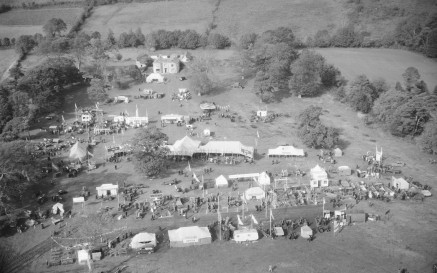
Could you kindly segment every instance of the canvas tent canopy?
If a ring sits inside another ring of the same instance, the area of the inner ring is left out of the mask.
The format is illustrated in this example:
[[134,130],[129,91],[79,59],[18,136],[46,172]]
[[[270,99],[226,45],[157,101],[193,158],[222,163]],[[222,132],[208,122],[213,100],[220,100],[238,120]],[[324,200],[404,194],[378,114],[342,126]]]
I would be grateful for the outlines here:
[[308,226],[306,225],[301,227],[301,237],[306,238],[308,238],[313,235],[313,230]]
[[178,229],[168,231],[169,238],[170,242],[170,247],[185,247],[189,246],[196,245],[210,244],[212,240],[211,239],[211,235],[207,227],[189,226],[191,227],[182,227]]
[[151,83],[155,81],[159,82],[160,83],[164,82],[165,77],[158,73],[151,73],[150,75],[146,77],[146,81],[147,83]]
[[191,157],[198,149],[200,145],[201,141],[191,139],[190,137],[186,136],[185,137],[181,139],[176,141],[173,145],[167,145],[170,151],[170,154],[174,155],[185,156],[189,156]]
[[254,152],[254,148],[250,146],[246,146],[244,145],[239,141],[211,141],[206,144],[202,146],[199,147],[199,153],[213,154],[232,155],[242,155],[251,158],[253,158]]
[[63,216],[64,213],[63,204],[59,203],[56,203],[56,204],[52,206],[52,213],[54,214],[58,214],[59,212],[60,216]]
[[245,192],[245,198],[248,200],[255,199],[260,200],[258,199],[262,199],[265,197],[265,193],[263,189],[259,187],[254,187],[247,189]]
[[426,197],[430,197],[432,195],[430,191],[428,190],[421,190],[421,193]]
[[169,123],[182,122],[184,121],[184,117],[183,115],[173,114],[169,114],[161,116],[161,122]]
[[258,179],[258,183],[263,186],[270,185],[271,180],[269,175],[265,172],[263,172],[259,175]]
[[133,249],[139,249],[148,247],[152,247],[152,248],[156,247],[156,235],[153,233],[149,233],[143,232],[135,235],[132,239],[130,246]]
[[235,230],[233,233],[233,237],[236,242],[242,242],[251,241],[255,241],[259,239],[259,237],[258,233],[256,229],[242,229],[238,230]]
[[251,173],[247,174],[243,174],[229,175],[228,178],[231,179],[249,179],[251,180],[259,177],[260,174],[258,173]]
[[96,187],[98,197],[99,196],[117,196],[118,192],[118,185],[108,184],[103,184],[99,187]]
[[84,249],[82,250],[78,250],[77,254],[78,256],[78,260],[77,260],[79,264],[86,264],[87,262],[90,258],[88,250],[84,250]]
[[339,148],[335,148],[337,149],[334,149],[334,156],[337,157],[341,157],[343,155],[343,151]]
[[210,110],[208,111],[214,110],[216,109],[216,105],[213,103],[204,103],[200,104],[200,109],[205,110]]
[[350,167],[348,166],[339,166],[338,169],[339,175],[343,175],[347,176],[351,175],[352,171]]
[[222,187],[228,187],[228,182],[226,178],[222,175],[221,175],[215,179],[215,183],[217,188]]
[[311,169],[310,174],[311,179],[310,181],[310,185],[312,188],[321,187],[327,187],[329,184],[328,175],[326,171],[318,165],[315,166],[315,167]]
[[401,177],[402,178],[396,178],[392,176],[392,180],[391,185],[396,188],[399,189],[404,190],[408,190],[409,188],[409,184],[405,179]]
[[79,145],[79,142],[77,142],[71,147],[69,157],[73,159],[78,159],[80,160],[84,158],[87,154],[87,147],[85,147],[81,145]]
[[281,156],[288,157],[301,157],[305,156],[304,150],[302,149],[298,149],[292,146],[279,146],[276,148],[272,149],[268,149],[268,156],[271,157],[283,157]]
[[284,233],[284,231],[282,227],[274,227],[275,235],[278,236],[282,236],[286,235]]

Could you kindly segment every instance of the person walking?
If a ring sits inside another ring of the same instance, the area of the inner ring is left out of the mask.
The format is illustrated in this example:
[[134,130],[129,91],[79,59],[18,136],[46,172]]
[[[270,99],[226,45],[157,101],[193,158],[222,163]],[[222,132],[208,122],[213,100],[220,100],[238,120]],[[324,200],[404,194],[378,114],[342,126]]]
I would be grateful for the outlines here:
[[273,266],[271,265],[269,265],[269,272],[273,272]]

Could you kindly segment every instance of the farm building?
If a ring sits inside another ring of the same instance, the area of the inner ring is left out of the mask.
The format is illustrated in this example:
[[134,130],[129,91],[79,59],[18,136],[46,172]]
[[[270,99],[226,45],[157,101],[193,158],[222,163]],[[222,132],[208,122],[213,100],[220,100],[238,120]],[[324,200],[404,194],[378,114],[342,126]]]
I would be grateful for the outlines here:
[[312,188],[321,187],[327,187],[329,184],[328,175],[326,171],[318,165],[315,166],[315,167],[311,169],[310,174],[311,179],[310,184]]
[[212,242],[211,235],[207,227],[189,226],[191,227],[183,227],[173,230],[169,230],[168,232],[170,243],[170,247],[186,247],[196,245],[200,245],[209,244]]
[[305,156],[304,150],[295,148],[292,146],[279,146],[276,148],[272,149],[268,149],[268,156],[271,157],[301,157]]
[[215,179],[215,184],[217,188],[224,187],[228,187],[228,182],[226,178],[222,175],[221,175]]
[[240,242],[255,241],[259,239],[259,237],[258,233],[256,229],[241,229],[239,230],[235,230],[233,233],[233,237],[236,242]]
[[96,187],[98,197],[99,196],[117,196],[118,192],[118,185],[108,184],[103,184],[99,187]]
[[248,200],[256,199],[257,200],[265,198],[265,193],[263,189],[259,187],[254,187],[247,189],[245,192],[245,198]]
[[174,74],[179,72],[180,68],[180,61],[178,57],[176,56],[159,56],[153,63],[153,73],[168,74]]
[[152,73],[146,77],[146,82],[149,83],[155,82],[162,83],[164,82],[165,78],[165,77],[158,73]]
[[149,233],[143,232],[135,235],[132,239],[130,246],[133,249],[137,249],[148,248],[148,247],[152,248],[156,247],[157,243],[156,242],[156,235],[153,233]]
[[391,185],[392,186],[398,189],[404,190],[408,190],[409,188],[409,184],[405,179],[401,177],[402,178],[396,178],[392,176]]

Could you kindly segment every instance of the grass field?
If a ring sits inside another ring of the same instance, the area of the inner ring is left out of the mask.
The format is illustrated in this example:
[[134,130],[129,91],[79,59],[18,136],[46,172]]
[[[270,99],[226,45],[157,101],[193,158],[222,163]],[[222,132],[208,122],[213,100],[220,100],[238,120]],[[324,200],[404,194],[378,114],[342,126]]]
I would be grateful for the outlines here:
[[176,1],[172,1],[145,3],[132,3],[128,5],[121,4],[95,7],[93,14],[86,22],[83,29],[89,31],[99,31],[104,35],[110,27],[117,36],[122,32],[127,32],[131,29],[134,30],[140,27],[145,34],[160,29],[172,30],[179,29],[193,29],[199,32],[204,32],[212,19],[212,1],[192,0],[180,0]]
[[408,51],[391,49],[351,49],[328,48],[324,49],[315,49],[326,58],[327,62],[332,64],[339,68],[342,74],[350,81],[360,74],[366,74],[370,79],[374,79],[381,77],[387,80],[393,87],[397,81],[403,83],[402,75],[408,67],[412,66],[417,68],[422,78],[431,90],[437,85],[437,63],[434,59],[427,58],[422,55]]
[[6,72],[8,69],[17,58],[19,56],[16,54],[14,49],[9,49],[7,50],[0,50],[0,82],[2,82],[8,75]]
[[[52,4],[56,1],[54,0],[0,0],[0,5],[3,4],[9,5],[13,7],[18,7],[18,8],[22,7],[22,5],[23,3],[28,5],[32,3],[39,4]],[[82,0],[62,0],[62,2],[74,3],[75,4],[80,4],[86,1]]]

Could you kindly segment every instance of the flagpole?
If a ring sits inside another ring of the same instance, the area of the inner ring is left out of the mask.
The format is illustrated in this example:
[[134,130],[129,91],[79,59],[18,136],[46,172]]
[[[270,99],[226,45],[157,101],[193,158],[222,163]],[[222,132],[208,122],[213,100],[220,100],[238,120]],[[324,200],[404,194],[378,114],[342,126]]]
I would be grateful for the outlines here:
[[272,236],[272,221],[271,223],[272,215],[272,211],[270,208],[270,236]]
[[222,226],[222,222],[220,212],[220,195],[218,195],[218,211],[219,227],[219,232],[220,240],[222,240],[221,232]]

